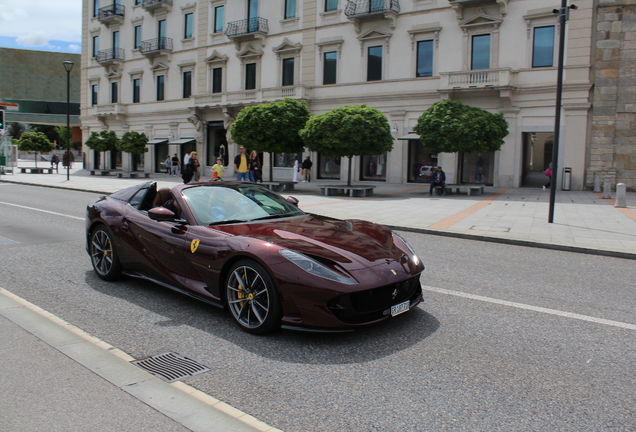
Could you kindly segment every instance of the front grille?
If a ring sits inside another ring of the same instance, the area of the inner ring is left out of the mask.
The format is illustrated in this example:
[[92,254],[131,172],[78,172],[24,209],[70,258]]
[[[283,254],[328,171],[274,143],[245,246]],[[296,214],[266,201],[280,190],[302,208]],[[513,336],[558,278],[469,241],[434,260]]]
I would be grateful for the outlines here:
[[379,319],[383,317],[383,312],[392,306],[407,300],[412,300],[423,292],[422,291],[418,275],[404,281],[364,291],[340,296],[328,302],[327,306],[335,316],[343,322],[348,323],[361,323]]
[[190,359],[173,352],[166,353],[151,357],[146,359],[133,361],[132,363],[152,374],[168,382],[172,382],[201,373],[209,371],[210,369]]

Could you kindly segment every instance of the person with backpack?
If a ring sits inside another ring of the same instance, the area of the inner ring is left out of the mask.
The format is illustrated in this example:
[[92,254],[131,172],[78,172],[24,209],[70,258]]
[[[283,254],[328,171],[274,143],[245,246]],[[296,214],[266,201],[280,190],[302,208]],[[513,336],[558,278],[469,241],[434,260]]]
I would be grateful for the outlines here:
[[310,182],[310,180],[311,168],[313,164],[311,160],[310,161],[310,156],[307,156],[305,160],[303,161],[301,166],[303,171],[304,177],[303,183],[304,182]]
[[548,168],[546,169],[544,173],[548,178],[548,182],[544,185],[543,186],[543,191],[546,191],[547,188],[550,188],[551,184],[552,171],[551,166],[552,168],[552,163],[550,163]]

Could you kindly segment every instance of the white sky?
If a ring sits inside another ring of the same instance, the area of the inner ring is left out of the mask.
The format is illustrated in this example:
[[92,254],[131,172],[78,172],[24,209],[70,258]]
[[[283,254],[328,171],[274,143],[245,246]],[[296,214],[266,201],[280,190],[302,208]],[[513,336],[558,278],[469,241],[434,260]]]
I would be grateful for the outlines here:
[[[82,0],[0,0],[0,36],[3,40],[2,45],[20,48],[72,51],[79,52],[81,43],[81,24]],[[15,38],[15,46],[12,46],[7,38]],[[64,44],[56,43],[50,41],[60,41]]]

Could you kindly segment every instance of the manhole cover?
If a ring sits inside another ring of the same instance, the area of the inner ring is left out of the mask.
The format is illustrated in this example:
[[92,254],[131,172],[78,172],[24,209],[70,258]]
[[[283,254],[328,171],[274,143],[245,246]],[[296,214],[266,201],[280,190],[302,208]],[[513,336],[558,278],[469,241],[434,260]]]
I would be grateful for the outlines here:
[[168,382],[173,382],[194,375],[209,371],[210,369],[190,359],[173,352],[166,353],[151,357],[146,359],[133,361],[132,363],[152,374]]

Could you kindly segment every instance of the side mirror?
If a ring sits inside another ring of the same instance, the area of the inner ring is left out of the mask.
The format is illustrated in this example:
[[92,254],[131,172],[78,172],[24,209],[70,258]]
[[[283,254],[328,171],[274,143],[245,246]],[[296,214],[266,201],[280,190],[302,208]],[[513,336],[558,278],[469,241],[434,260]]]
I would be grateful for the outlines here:
[[148,215],[152,220],[161,221],[173,221],[177,218],[176,214],[172,211],[164,207],[155,207],[148,210]]
[[292,196],[289,196],[286,198],[288,202],[292,203],[293,205],[298,206],[299,202],[300,201],[296,198]]

